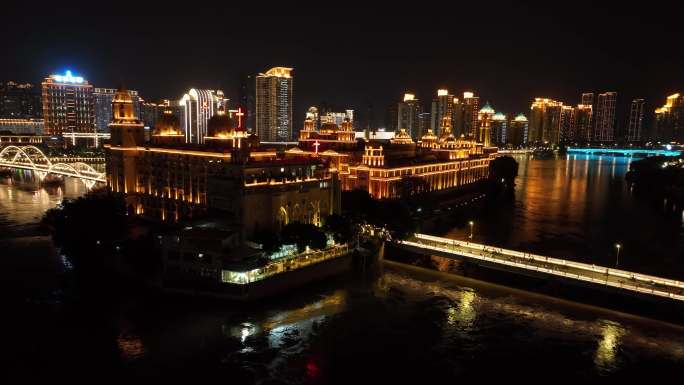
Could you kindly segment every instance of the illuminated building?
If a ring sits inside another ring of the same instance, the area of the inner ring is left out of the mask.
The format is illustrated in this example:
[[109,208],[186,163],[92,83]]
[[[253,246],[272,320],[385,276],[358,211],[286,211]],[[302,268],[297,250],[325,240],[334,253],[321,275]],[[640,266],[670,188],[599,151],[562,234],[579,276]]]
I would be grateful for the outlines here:
[[419,113],[418,116],[418,131],[420,135],[421,136],[425,134],[430,130],[431,118],[431,113],[427,112],[423,112],[425,113]]
[[510,122],[509,128],[507,131],[506,139],[506,143],[516,148],[526,146],[528,139],[528,130],[529,126],[528,121],[524,114],[520,113]]
[[329,124],[334,124],[338,126],[342,125],[343,122],[348,121],[352,123],[354,122],[354,112],[352,109],[348,109],[343,112],[336,112],[328,111],[323,114],[319,116],[320,123],[321,125],[331,123]]
[[574,131],[571,140],[577,143],[586,143],[592,141],[592,132],[593,110],[591,105],[578,104],[574,110]]
[[592,106],[593,109],[594,99],[594,94],[590,92],[587,93],[583,93],[581,96],[581,104],[587,106]]
[[255,133],[255,85],[256,81],[254,75],[246,75],[241,77],[241,81],[239,93],[239,104],[245,109],[246,119],[245,127],[249,133]]
[[492,118],[495,113],[495,111],[487,102],[484,107],[478,112],[478,121],[479,141],[484,144],[485,147],[489,147],[491,143],[491,126]]
[[44,123],[43,119],[8,118],[0,118],[0,132],[9,132],[15,135],[42,135],[44,131]]
[[293,85],[292,68],[278,67],[273,67],[265,73],[260,73],[256,78],[256,126],[257,134],[263,142],[282,142],[291,141],[293,137],[292,106],[293,102]]
[[319,116],[318,108],[314,106],[312,106],[307,110],[306,115],[306,120],[311,121],[313,122],[316,130],[320,129],[320,124],[321,124]]
[[208,122],[203,144],[187,144],[177,119],[169,110],[160,117],[148,143],[144,141],[143,124],[134,114],[131,96],[124,90],[119,90],[113,100],[114,117],[110,127],[112,138],[106,149],[107,164],[106,183],[112,191],[125,193],[129,211],[152,219],[164,221],[177,221],[204,216],[210,211],[220,212],[221,220],[230,224],[242,239],[261,229],[272,230],[291,221],[298,221],[320,225],[322,218],[339,210],[340,198],[337,171],[329,169],[324,159],[318,155],[293,152],[278,155],[274,149],[260,148],[258,137],[246,131],[240,110],[232,117],[221,107]]
[[419,115],[421,112],[420,101],[416,98],[414,94],[406,93],[404,96],[403,101],[399,102],[397,107],[398,113],[398,129],[405,129],[412,138],[417,139],[423,134],[419,127]]
[[638,142],[642,140],[643,116],[644,106],[645,102],[644,99],[635,99],[631,102],[627,136],[627,141],[632,142]]
[[448,90],[444,89],[439,89],[437,92],[437,97],[433,100],[431,110],[432,123],[431,127],[438,137],[442,134],[441,129],[441,123],[444,116],[448,115],[450,119],[452,119],[453,109],[453,95],[450,95]]
[[651,138],[653,141],[670,142],[674,141],[684,143],[684,96],[677,93],[667,97],[666,104],[655,110],[655,116]]
[[321,152],[333,148],[344,148],[351,149],[356,146],[355,132],[352,124],[348,118],[339,126],[331,122],[322,123],[318,129],[312,116],[308,115],[300,132],[299,144],[304,148],[312,150],[316,153]]
[[161,100],[159,103],[147,102],[141,99],[140,100],[140,117],[144,124],[146,130],[150,130],[154,128],[158,119],[165,113],[171,113],[177,118],[179,122],[183,119],[183,107],[177,101],[166,99]]
[[[435,191],[459,187],[482,180],[488,177],[490,157],[482,152],[482,146],[462,138],[457,140],[451,135],[446,140],[431,143],[431,147],[417,147],[415,143],[408,142],[409,137],[388,144],[384,143],[370,142],[366,144],[360,162],[354,161],[348,167],[348,174],[340,172],[344,190],[364,189],[376,199],[407,197],[417,193]],[[434,137],[430,131],[423,138]]]
[[387,132],[394,132],[398,130],[398,103],[392,103],[385,109],[385,114],[384,121],[385,127],[384,127]]
[[207,134],[208,120],[215,114],[219,107],[224,106],[227,101],[224,97],[222,90],[200,90],[192,88],[180,99],[179,104],[181,106],[182,124],[182,128],[185,135],[186,143],[192,143],[199,144],[204,143],[204,138]]
[[551,99],[543,98],[535,98],[535,101],[532,103],[529,122],[529,131],[528,142],[534,145],[541,145],[545,146],[558,144],[560,140],[561,114],[563,103]]
[[575,124],[575,109],[570,106],[563,105],[561,108],[560,126],[559,139],[559,143],[567,143],[572,140],[575,136],[576,127]]
[[41,96],[40,91],[35,89],[33,85],[29,83],[20,83],[12,81],[8,81],[4,83],[0,83],[0,119],[27,119],[29,120],[42,119],[43,113],[41,102]]
[[[108,132],[108,126],[112,119],[112,102],[117,89],[99,88],[94,88],[93,95],[94,103],[95,125],[97,131],[102,132]],[[140,105],[140,99],[137,91],[129,90],[133,98],[135,111],[137,116],[141,116]]]
[[471,138],[479,138],[479,97],[474,96],[473,92],[464,92],[461,100],[454,97],[452,100],[453,109],[452,118],[453,126],[455,135],[462,135]]
[[506,145],[507,141],[508,127],[508,123],[506,115],[500,112],[494,114],[491,118],[491,134],[490,136],[491,144],[498,146]]
[[594,140],[598,142],[609,142],[614,140],[616,99],[617,93],[615,92],[607,92],[598,95],[596,104],[595,115]]
[[339,171],[339,176],[343,190],[364,189],[376,198],[393,198],[409,196],[418,192],[427,192],[459,187],[487,178],[490,158],[489,150],[485,151],[482,145],[471,139],[455,138],[451,126],[451,115],[442,116],[440,137],[435,136],[429,128],[419,142],[415,143],[406,129],[400,128],[392,136],[382,137],[370,134],[364,138],[363,148],[356,140],[351,127],[339,129],[333,125],[316,130],[312,121],[308,118],[300,132],[299,146],[286,151],[292,154],[318,155],[328,160],[333,168]]
[[46,134],[53,136],[61,136],[65,133],[95,133],[94,116],[93,86],[79,76],[73,76],[69,70],[63,75],[49,75],[42,83],[42,100]]
[[474,96],[473,92],[463,92],[463,98],[461,103],[463,111],[463,134],[468,137],[473,138],[477,138],[478,123],[479,101],[479,97]]

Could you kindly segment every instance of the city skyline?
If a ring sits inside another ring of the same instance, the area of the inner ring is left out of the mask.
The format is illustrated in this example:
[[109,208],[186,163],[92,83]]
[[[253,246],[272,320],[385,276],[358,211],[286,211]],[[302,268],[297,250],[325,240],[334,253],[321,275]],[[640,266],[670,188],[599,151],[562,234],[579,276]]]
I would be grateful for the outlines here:
[[[85,25],[92,33],[85,37],[75,26],[59,25],[54,33],[44,34],[39,14],[30,34],[19,34],[17,28],[25,17],[19,8],[0,29],[9,37],[6,50],[16,60],[1,63],[0,68],[7,79],[37,83],[44,73],[60,73],[70,68],[99,86],[111,87],[123,79],[131,88],[139,90],[146,100],[175,99],[191,88],[226,90],[228,99],[238,101],[241,78],[256,75],[265,68],[284,66],[296,68],[297,87],[292,116],[302,116],[309,106],[326,103],[334,109],[350,108],[356,110],[361,124],[367,120],[369,104],[373,107],[372,119],[380,126],[386,105],[409,91],[428,103],[436,89],[445,88],[457,95],[468,90],[495,104],[497,109],[514,114],[529,109],[528,101],[536,97],[548,97],[573,105],[579,103],[577,92],[613,90],[619,94],[617,116],[624,116],[633,98],[645,98],[647,111],[652,111],[662,97],[679,91],[682,82],[676,76],[683,60],[676,52],[663,49],[675,43],[668,14],[658,16],[661,23],[650,24],[650,11],[632,14],[627,11],[593,6],[586,10],[587,16],[571,28],[566,28],[576,15],[574,10],[552,16],[535,7],[499,5],[484,29],[468,18],[457,24],[449,23],[440,16],[410,37],[404,37],[374,10],[349,9],[354,18],[320,17],[289,10],[287,32],[275,38],[277,14],[267,10],[263,15],[248,9],[193,10],[190,15],[168,14],[154,20],[102,14],[95,26],[85,19]],[[119,36],[110,35],[109,21],[125,25],[123,37],[136,36],[126,41],[140,59],[133,62],[98,48],[115,44]],[[539,44],[557,39],[582,45],[587,55],[565,55]],[[198,24],[205,21],[210,30],[205,39],[184,45],[201,32],[180,36],[173,26]],[[599,22],[611,27],[599,42],[582,25],[592,26]],[[423,48],[407,58],[397,46],[407,40]],[[629,53],[628,44],[641,46],[647,55],[624,57]],[[467,56],[452,47],[472,45]],[[626,33],[638,36],[627,43],[619,36]],[[236,33],[225,32],[219,26],[228,23]],[[593,57],[592,65],[587,67],[580,57]],[[168,34],[158,34],[156,26],[161,24]],[[88,11],[73,9],[73,15],[85,15]],[[331,44],[341,45],[339,49],[322,48]],[[479,33],[462,33],[476,27]],[[219,22],[229,15],[231,22]],[[485,42],[488,49],[476,49]],[[626,122],[619,121],[618,126],[624,129]],[[351,60],[335,60],[342,55]]]

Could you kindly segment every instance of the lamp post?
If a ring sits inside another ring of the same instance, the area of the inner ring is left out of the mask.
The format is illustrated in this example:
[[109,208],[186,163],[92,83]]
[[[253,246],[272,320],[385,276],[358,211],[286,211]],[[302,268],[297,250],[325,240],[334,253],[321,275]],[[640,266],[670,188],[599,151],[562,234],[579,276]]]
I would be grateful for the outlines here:
[[617,268],[619,264],[619,256],[620,250],[622,246],[620,243],[616,243],[615,245],[616,251],[616,263],[615,267]]
[[473,240],[473,229],[474,223],[473,221],[469,221],[470,231],[469,239]]

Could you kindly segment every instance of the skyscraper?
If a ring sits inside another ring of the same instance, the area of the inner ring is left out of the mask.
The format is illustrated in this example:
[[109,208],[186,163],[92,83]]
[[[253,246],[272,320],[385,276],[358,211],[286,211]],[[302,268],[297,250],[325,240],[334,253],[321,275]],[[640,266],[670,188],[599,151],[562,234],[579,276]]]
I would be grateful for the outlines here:
[[479,97],[474,96],[473,92],[463,92],[463,98],[462,103],[463,115],[462,119],[463,121],[463,128],[465,136],[473,138],[477,138],[478,123],[479,101]]
[[492,116],[491,123],[491,141],[493,145],[500,146],[506,144],[506,137],[508,133],[508,122],[505,114],[498,112]]
[[437,97],[433,100],[431,109],[432,127],[436,136],[440,138],[441,132],[441,123],[445,115],[448,115],[450,119],[452,119],[453,109],[453,95],[450,95],[448,90],[444,89],[439,89],[437,92]]
[[583,93],[581,97],[581,104],[587,106],[592,106],[593,108],[594,96],[592,92],[587,92],[589,93]]
[[615,127],[615,113],[617,92],[607,92],[598,95],[595,112],[594,140],[600,142],[609,142],[614,141]]
[[511,121],[509,127],[507,131],[506,139],[506,143],[514,147],[521,147],[526,145],[528,141],[528,120],[524,114],[520,113]]
[[257,134],[263,142],[276,142],[291,141],[293,137],[292,112],[293,90],[293,85],[292,68],[280,67],[273,67],[265,73],[260,73],[256,78],[256,126]]
[[684,96],[677,93],[667,97],[665,105],[655,110],[655,117],[651,137],[652,140],[657,141],[668,142],[673,141],[684,142]]
[[20,83],[12,81],[0,83],[0,119],[37,119],[42,118],[43,114],[40,90],[36,89],[32,83]]
[[71,71],[66,71],[65,75],[49,75],[42,83],[42,92],[43,114],[45,121],[45,134],[60,136],[65,133],[95,133],[93,90],[93,86],[81,77],[72,75]]
[[578,143],[584,143],[591,142],[593,137],[592,134],[592,125],[593,109],[591,105],[579,104],[575,107],[574,118],[574,133],[571,140]]
[[398,129],[405,129],[412,138],[416,140],[422,136],[422,133],[419,127],[419,114],[422,113],[419,100],[414,94],[406,93],[402,101],[398,103]]
[[204,139],[207,134],[208,124],[209,119],[218,111],[219,107],[226,108],[227,99],[225,99],[222,90],[201,90],[192,88],[179,101],[182,116],[181,125],[185,135],[186,143],[193,143],[197,144],[204,143]]
[[255,126],[255,84],[256,80],[254,75],[246,75],[241,77],[239,100],[239,104],[243,107],[246,115],[245,126],[248,132],[254,132]]
[[632,142],[638,142],[642,140],[643,133],[642,130],[643,123],[644,99],[633,99],[630,107],[629,122],[628,124],[627,141]]
[[386,131],[394,132],[398,130],[398,103],[392,103],[386,107],[384,121]]
[[532,103],[530,117],[528,142],[537,145],[549,146],[558,144],[560,140],[561,114],[563,103],[547,98],[535,98],[535,101]]
[[[116,89],[100,88],[94,88],[93,95],[94,103],[95,125],[98,132],[107,132],[109,124],[112,119],[112,102],[117,91]],[[141,116],[140,105],[140,99],[137,91],[129,90],[130,93],[133,99],[133,104],[136,116]]]
[[418,130],[420,134],[420,138],[421,137],[427,133],[430,129],[431,119],[431,113],[427,112],[423,112],[425,113],[420,113],[418,117]]
[[573,140],[575,136],[576,127],[575,126],[575,109],[570,106],[563,105],[561,108],[560,129],[559,134],[559,143],[567,143]]

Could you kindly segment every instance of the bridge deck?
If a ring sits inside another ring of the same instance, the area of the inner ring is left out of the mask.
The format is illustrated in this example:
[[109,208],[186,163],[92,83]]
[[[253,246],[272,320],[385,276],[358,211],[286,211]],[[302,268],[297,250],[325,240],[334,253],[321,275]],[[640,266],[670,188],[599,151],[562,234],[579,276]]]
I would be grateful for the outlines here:
[[674,149],[673,150],[661,149],[650,149],[628,148],[605,148],[601,147],[595,148],[579,148],[567,147],[567,153],[597,154],[615,154],[627,156],[640,155],[651,155],[678,156],[682,154],[682,151]]
[[679,301],[684,301],[684,282],[616,269],[526,253],[474,243],[416,233],[412,240],[400,241],[401,244],[426,252],[436,252],[440,254],[479,261],[526,270],[547,275],[558,276],[571,280],[582,281],[637,293],[669,298]]

